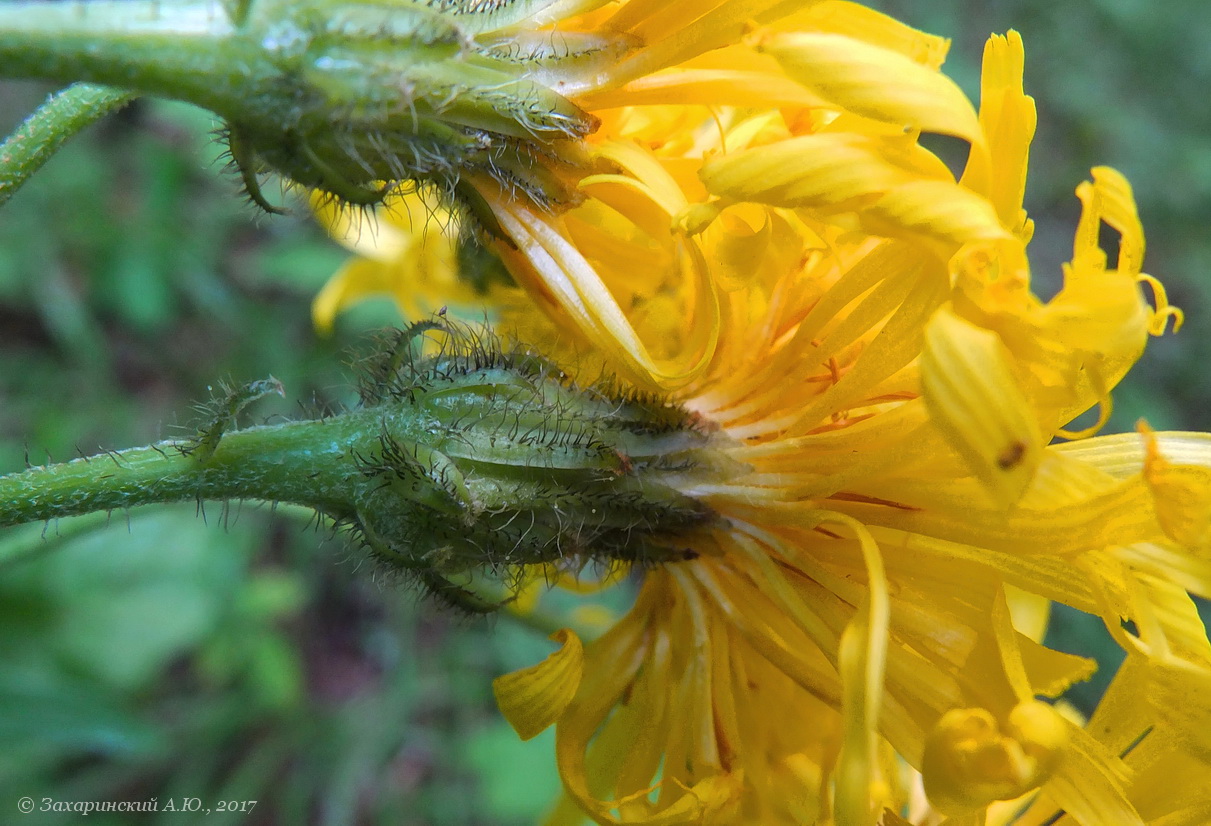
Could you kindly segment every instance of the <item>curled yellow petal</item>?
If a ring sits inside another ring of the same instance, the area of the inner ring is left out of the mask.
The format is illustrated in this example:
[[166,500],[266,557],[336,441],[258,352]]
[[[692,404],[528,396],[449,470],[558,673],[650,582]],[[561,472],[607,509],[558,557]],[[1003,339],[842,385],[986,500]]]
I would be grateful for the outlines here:
[[852,134],[829,133],[801,136],[774,144],[728,154],[706,163],[700,174],[711,193],[735,200],[749,200],[777,206],[843,209],[853,209],[911,178],[907,170],[889,161],[891,146],[886,140]]
[[996,334],[971,324],[945,308],[938,311],[927,325],[921,364],[921,380],[926,402],[953,447],[963,456],[974,474],[1003,506],[1016,502],[1030,483],[1042,457],[1044,441],[1027,399],[1013,374],[1006,351]]
[[936,239],[944,244],[939,254],[946,259],[962,245],[974,240],[1008,237],[990,201],[955,183],[932,155],[897,138],[839,133],[823,133],[802,136],[717,157],[704,165],[699,175],[711,193],[730,200],[755,202],[782,207],[802,207],[828,214],[855,212],[861,225],[883,236]]
[[977,145],[984,141],[975,110],[961,89],[949,78],[897,52],[841,35],[811,32],[772,33],[760,39],[758,48],[774,57],[790,76],[809,90],[856,114],[916,130],[953,135]]
[[1145,248],[1145,238],[1130,184],[1122,174],[1111,168],[1102,166],[1092,169],[1093,184],[1100,194],[1103,221],[1119,231],[1121,237],[1117,270],[1137,275],[1141,269]]
[[1083,269],[1099,272],[1106,268],[1106,257],[1100,246],[1098,237],[1100,225],[1103,221],[1118,231],[1121,236],[1117,269],[1134,277],[1140,273],[1146,244],[1130,185],[1121,174],[1109,167],[1097,167],[1092,170],[1092,182],[1082,182],[1077,188],[1076,193],[1082,204],[1082,211],[1074,241],[1073,269],[1080,273]]
[[[601,346],[602,354],[638,383],[670,390],[687,384],[705,369],[718,341],[720,311],[716,285],[709,277],[709,268],[695,240],[672,234],[673,215],[665,211],[661,225],[664,229],[661,244],[670,261],[667,276],[681,286],[676,297],[678,312],[665,318],[684,319],[676,328],[685,334],[671,341],[662,339],[660,332],[636,323],[639,315],[627,312],[632,302],[615,295],[601,268],[594,266],[572,237],[566,221],[534,209],[499,192],[491,194],[498,221],[513,245],[497,244],[495,249],[520,283],[527,288],[563,322]],[[612,196],[644,201],[643,215],[650,220],[662,194],[657,187],[642,187],[634,181],[624,188],[615,180],[597,180]],[[614,251],[651,249],[620,240]],[[660,358],[660,352],[675,352],[675,358]]]
[[540,663],[500,676],[493,681],[493,691],[502,714],[523,740],[528,740],[539,734],[559,718],[572,700],[579,686],[583,670],[583,646],[577,635],[569,629],[561,629],[550,637],[562,646]]

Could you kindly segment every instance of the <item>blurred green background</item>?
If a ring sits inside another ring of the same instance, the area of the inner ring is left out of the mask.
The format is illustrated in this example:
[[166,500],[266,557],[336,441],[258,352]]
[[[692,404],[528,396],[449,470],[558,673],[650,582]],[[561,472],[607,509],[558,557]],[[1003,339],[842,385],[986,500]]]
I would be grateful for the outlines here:
[[[490,678],[543,657],[552,648],[540,634],[506,620],[471,620],[426,603],[352,554],[345,543],[295,512],[216,504],[199,513],[193,505],[70,520],[0,532],[0,822],[58,823],[76,816],[37,814],[16,822],[16,798],[79,800],[259,800],[252,815],[208,816],[209,823],[324,824],[518,824],[535,822],[557,793],[550,734],[520,744],[493,708]],[[0,473],[40,462],[186,434],[193,406],[220,378],[239,382],[275,375],[291,399],[257,403],[261,419],[349,400],[344,353],[364,331],[399,321],[390,302],[371,302],[343,317],[333,338],[317,338],[309,322],[309,301],[345,255],[303,217],[267,218],[245,204],[208,134],[216,125],[206,113],[176,104],[141,100],[74,141],[0,212]],[[1027,41],[1027,87],[1041,110],[1026,202],[1038,226],[1031,254],[1040,294],[1054,293],[1079,211],[1072,190],[1096,163],[1116,166],[1134,183],[1149,241],[1146,269],[1163,279],[1190,322],[1181,334],[1158,339],[1118,393],[1111,430],[1127,430],[1143,415],[1157,428],[1211,429],[1211,384],[1203,376],[1211,357],[1210,243],[1205,225],[1211,220],[1211,14],[1201,2],[999,0],[976,5],[955,0],[889,0],[874,4],[920,27],[954,38],[948,71],[975,98],[982,45],[989,32],[1017,28]],[[1051,641],[1059,647],[1114,659],[1096,620],[1060,613]],[[15,83],[0,88],[0,128],[12,128],[49,90]],[[180,812],[90,817],[92,823],[183,823]],[[1100,690],[1097,679],[1072,694],[1086,709]]]

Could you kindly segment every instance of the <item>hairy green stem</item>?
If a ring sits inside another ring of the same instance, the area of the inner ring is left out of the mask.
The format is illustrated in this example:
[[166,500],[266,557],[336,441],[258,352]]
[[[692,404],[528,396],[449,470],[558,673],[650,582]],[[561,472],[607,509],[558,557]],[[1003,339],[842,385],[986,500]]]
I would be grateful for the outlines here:
[[133,98],[134,94],[119,89],[85,83],[78,83],[56,93],[26,119],[0,146],[0,205],[6,203],[19,188],[70,138],[86,127]]
[[67,83],[82,80],[129,89],[143,93],[191,101],[228,117],[241,99],[263,95],[272,101],[268,88],[282,70],[271,61],[275,53],[249,36],[239,36],[218,4],[160,4],[117,0],[113,2],[11,2],[0,4],[0,73],[9,78],[39,79]]
[[[203,460],[193,453],[195,443],[171,441],[35,468],[0,478],[0,526],[149,504],[197,500],[219,500],[243,497],[292,502],[342,517],[347,508],[337,490],[348,486],[357,469],[328,461],[346,454],[353,422],[334,419],[258,427],[226,434],[211,455]],[[314,471],[299,470],[314,464]]]

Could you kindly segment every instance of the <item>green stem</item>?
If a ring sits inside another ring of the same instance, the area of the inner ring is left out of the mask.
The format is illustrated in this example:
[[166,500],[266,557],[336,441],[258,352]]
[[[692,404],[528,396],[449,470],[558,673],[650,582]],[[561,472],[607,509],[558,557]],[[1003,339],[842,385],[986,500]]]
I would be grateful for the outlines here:
[[[225,434],[213,454],[203,460],[190,453],[194,443],[170,441],[27,470],[0,478],[0,526],[155,503],[240,498],[256,498],[297,503],[338,516],[348,515],[347,496],[341,493],[357,474],[356,468],[336,460],[348,453],[347,440],[364,423],[333,419],[260,427]],[[299,468],[314,465],[313,473],[301,473]]]
[[[250,36],[240,36],[216,3],[179,4],[122,0],[92,2],[12,2],[0,4],[0,73],[9,78],[39,79],[67,83],[81,80],[131,89],[141,93],[186,100],[226,116],[247,110],[241,101],[260,96],[273,101],[272,86],[283,70],[270,59],[276,54]],[[281,117],[283,113],[267,113],[269,117]]]
[[130,101],[135,95],[122,90],[80,82],[53,95],[23,122],[11,136],[0,145],[0,205],[6,203],[19,188],[71,137],[108,113]]

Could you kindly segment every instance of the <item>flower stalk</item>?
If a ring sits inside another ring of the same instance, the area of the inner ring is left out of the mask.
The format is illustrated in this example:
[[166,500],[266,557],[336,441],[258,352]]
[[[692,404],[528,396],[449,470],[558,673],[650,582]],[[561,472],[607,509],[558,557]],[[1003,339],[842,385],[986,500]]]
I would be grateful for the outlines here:
[[[604,387],[576,387],[542,358],[448,326],[427,321],[397,334],[363,364],[362,404],[356,409],[323,418],[235,429],[236,416],[253,400],[281,389],[276,380],[258,382],[228,394],[213,405],[212,416],[195,437],[36,468],[0,478],[0,526],[162,502],[249,499],[291,503],[311,508],[350,529],[382,560],[421,579],[440,594],[457,598],[460,589],[448,580],[531,565],[677,561],[687,558],[684,535],[713,522],[710,508],[679,491],[692,480],[727,475],[731,466],[719,451],[722,443],[696,417],[659,399],[621,395]],[[411,344],[427,332],[444,341],[437,355],[417,359]]]
[[78,83],[53,95],[21,124],[17,131],[0,145],[0,205],[6,203],[12,196],[70,137],[111,111],[126,104],[134,95],[119,89],[91,84]]

